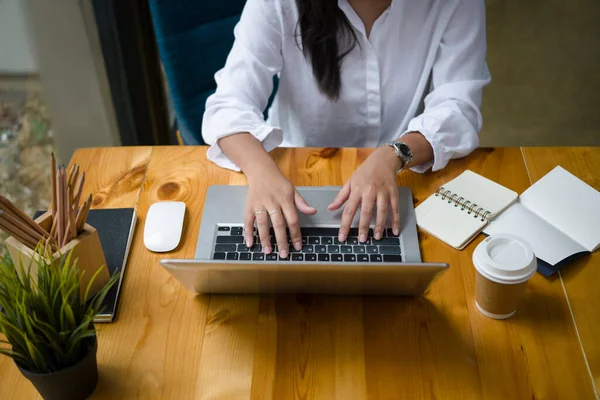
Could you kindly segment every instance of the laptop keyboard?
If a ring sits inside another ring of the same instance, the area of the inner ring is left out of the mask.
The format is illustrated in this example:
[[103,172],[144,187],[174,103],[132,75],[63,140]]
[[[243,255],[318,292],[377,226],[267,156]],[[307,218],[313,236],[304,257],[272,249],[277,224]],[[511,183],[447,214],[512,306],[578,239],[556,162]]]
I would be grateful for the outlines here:
[[358,228],[351,228],[346,241],[342,242],[338,240],[339,228],[301,228],[303,245],[300,251],[296,250],[291,244],[291,240],[288,231],[289,254],[286,259],[279,256],[273,229],[270,229],[271,241],[274,251],[270,254],[263,254],[256,228],[254,232],[254,246],[249,248],[244,244],[243,227],[233,226],[219,226],[215,245],[213,251],[213,260],[272,261],[317,262],[358,262],[365,263],[402,262],[402,257],[399,237],[394,236],[391,229],[385,230],[382,239],[376,240],[373,236],[373,229],[369,230],[368,240],[364,243],[360,243],[358,239]]

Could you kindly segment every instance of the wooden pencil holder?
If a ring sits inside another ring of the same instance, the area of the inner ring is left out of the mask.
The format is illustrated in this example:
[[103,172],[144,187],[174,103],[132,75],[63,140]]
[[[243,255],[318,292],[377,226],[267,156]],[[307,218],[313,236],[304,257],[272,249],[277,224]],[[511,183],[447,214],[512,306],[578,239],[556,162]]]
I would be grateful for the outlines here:
[[[79,236],[71,241],[53,254],[51,259],[56,260],[72,251],[72,261],[77,260],[76,265],[80,273],[81,287],[81,296],[83,297],[91,279],[100,268],[102,270],[95,279],[88,295],[88,298],[94,295],[107,283],[110,278],[110,273],[108,269],[97,230],[88,224],[85,224],[83,231]],[[9,237],[6,241],[7,248],[19,274],[21,273],[18,267],[19,263],[23,263],[25,270],[31,263],[31,276],[37,282],[37,261],[39,257],[37,253],[26,245],[21,243],[13,237]],[[45,230],[49,231],[52,223],[52,217],[49,211],[35,220]]]

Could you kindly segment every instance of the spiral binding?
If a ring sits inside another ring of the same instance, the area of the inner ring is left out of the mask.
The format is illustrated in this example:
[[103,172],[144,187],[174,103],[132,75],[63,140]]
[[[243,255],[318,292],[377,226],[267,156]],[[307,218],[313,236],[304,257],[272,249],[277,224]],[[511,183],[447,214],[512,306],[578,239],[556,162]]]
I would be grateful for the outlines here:
[[464,197],[458,197],[458,194],[454,193],[449,190],[447,190],[443,187],[439,187],[434,194],[435,196],[439,197],[443,200],[448,202],[449,204],[454,203],[455,208],[460,206],[462,211],[466,210],[469,215],[473,214],[474,218],[480,217],[481,221],[485,221],[490,213],[490,212],[477,205],[477,204],[465,199]]

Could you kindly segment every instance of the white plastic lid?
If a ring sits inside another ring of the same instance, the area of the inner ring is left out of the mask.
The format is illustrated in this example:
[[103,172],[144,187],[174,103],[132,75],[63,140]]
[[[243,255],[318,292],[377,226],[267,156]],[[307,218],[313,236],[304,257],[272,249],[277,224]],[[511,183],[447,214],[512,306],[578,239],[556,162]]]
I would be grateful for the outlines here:
[[526,241],[516,236],[508,234],[498,234],[487,238],[476,247],[473,256],[473,263],[481,275],[495,282],[507,284],[516,284],[526,281],[536,272],[537,266],[537,260],[531,247]]

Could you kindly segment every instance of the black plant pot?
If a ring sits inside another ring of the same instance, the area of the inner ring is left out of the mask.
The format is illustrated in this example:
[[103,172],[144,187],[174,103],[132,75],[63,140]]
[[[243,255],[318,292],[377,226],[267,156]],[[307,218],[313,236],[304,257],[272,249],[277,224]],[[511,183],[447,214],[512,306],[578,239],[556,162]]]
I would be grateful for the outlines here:
[[68,368],[52,373],[33,373],[25,370],[19,367],[19,369],[24,376],[29,379],[44,399],[49,400],[80,400],[88,398],[93,392],[97,386],[98,376],[97,360],[96,356],[97,350],[97,340],[94,336],[93,344],[90,347],[89,353],[80,361],[76,364]]

